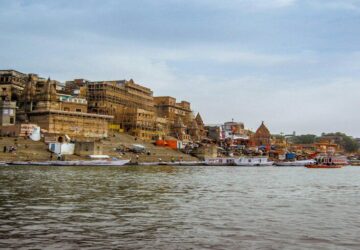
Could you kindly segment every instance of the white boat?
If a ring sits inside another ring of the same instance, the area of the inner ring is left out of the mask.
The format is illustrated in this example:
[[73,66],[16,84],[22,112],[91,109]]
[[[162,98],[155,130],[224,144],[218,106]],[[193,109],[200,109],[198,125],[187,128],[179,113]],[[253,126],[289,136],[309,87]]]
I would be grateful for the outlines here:
[[40,162],[22,161],[18,161],[10,162],[11,165],[21,165],[42,166],[122,166],[130,162],[130,160],[120,160],[116,159],[114,160],[90,160],[70,161],[46,161]]
[[275,163],[273,161],[269,161],[267,157],[240,157],[240,158],[234,160],[236,166],[271,166]]
[[13,161],[8,163],[10,165],[15,165],[20,166],[25,165],[29,165],[44,166],[42,165],[48,166],[50,165],[50,161],[37,162],[33,161]]
[[235,159],[233,158],[206,158],[204,162],[205,165],[212,166],[231,166],[235,165]]
[[276,162],[275,165],[278,166],[297,166],[302,167],[309,164],[313,164],[317,161],[310,159],[312,160],[302,160],[288,161],[284,161]]
[[130,160],[121,160],[115,159],[117,160],[90,160],[70,161],[55,161],[51,162],[51,165],[56,166],[122,166],[130,162]]

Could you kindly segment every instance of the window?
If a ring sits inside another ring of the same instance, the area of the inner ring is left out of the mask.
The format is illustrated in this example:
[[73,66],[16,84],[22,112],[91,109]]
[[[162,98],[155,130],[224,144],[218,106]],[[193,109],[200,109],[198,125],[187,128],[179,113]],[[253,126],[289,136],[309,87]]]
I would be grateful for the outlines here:
[[82,112],[82,110],[80,109],[76,109],[76,112]]
[[10,117],[10,124],[14,124],[14,117]]

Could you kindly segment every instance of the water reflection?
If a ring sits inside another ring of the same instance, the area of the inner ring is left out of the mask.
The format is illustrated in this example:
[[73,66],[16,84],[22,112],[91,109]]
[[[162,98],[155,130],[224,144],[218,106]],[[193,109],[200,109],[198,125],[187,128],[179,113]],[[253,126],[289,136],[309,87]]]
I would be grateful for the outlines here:
[[358,215],[360,204],[358,175],[360,168],[351,167],[337,170],[311,170],[303,168],[257,168],[211,167],[182,167],[160,166],[136,167],[131,166],[121,168],[109,167],[1,167],[0,175],[0,248],[49,248],[74,249],[79,248],[100,249],[104,248],[149,249],[224,249],[257,248],[324,249],[335,248],[358,249],[360,245],[358,234],[360,222]]

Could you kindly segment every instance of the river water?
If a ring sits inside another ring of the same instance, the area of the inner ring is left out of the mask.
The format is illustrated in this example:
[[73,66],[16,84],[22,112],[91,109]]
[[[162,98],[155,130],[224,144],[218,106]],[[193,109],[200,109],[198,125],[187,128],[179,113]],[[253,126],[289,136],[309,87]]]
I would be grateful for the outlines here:
[[94,249],[360,249],[360,167],[348,167],[337,169],[278,168],[274,167],[258,168],[226,167],[173,167],[169,166],[127,167],[13,167],[0,167],[0,248],[21,249],[77,249],[81,248]]

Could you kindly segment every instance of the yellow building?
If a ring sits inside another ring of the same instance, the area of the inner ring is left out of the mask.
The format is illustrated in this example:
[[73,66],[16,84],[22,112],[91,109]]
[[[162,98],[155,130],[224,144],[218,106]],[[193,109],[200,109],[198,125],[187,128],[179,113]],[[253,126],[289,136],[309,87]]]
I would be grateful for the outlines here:
[[15,70],[0,70],[0,96],[2,100],[15,101],[17,101],[23,90],[27,81],[29,76],[28,75]]
[[170,135],[180,140],[185,141],[199,141],[204,138],[206,134],[203,121],[199,113],[195,118],[191,108],[190,103],[186,101],[176,102],[176,98],[168,96],[159,96],[154,98],[155,106],[158,117],[163,117],[169,120]]
[[49,79],[45,80],[34,75],[30,75],[28,80],[18,102],[19,108],[18,117],[21,122],[29,122],[37,124],[49,135],[67,135],[73,138],[103,138],[108,136],[108,122],[114,118],[112,116],[87,113],[87,100],[80,98],[76,98],[69,95],[62,94],[57,92],[57,82]]

